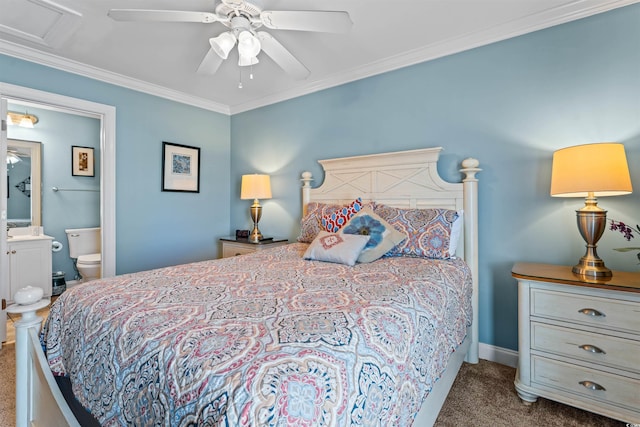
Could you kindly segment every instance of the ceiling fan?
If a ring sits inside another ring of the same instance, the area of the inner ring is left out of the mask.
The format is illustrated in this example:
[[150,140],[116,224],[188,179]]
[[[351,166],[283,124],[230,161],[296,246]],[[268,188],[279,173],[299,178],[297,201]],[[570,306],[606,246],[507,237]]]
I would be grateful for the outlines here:
[[111,9],[107,15],[117,21],[220,23],[231,30],[209,39],[211,47],[198,67],[198,73],[214,74],[233,48],[237,45],[240,67],[258,64],[258,54],[262,51],[286,72],[296,79],[304,79],[311,73],[297,58],[270,34],[264,31],[256,31],[261,27],[278,30],[289,30],[336,33],[344,33],[349,31],[353,24],[347,11],[299,11],[285,10],[277,11],[263,10],[257,0],[221,0],[213,12],[167,10]]

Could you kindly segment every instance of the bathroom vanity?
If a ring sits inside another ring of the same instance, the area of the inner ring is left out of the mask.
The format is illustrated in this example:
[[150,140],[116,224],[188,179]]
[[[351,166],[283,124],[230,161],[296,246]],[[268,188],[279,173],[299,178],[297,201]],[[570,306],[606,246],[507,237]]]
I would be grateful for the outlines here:
[[43,289],[44,297],[50,297],[52,292],[52,237],[42,234],[37,235],[20,235],[10,236],[7,240],[7,255],[9,255],[9,286],[10,290],[9,303],[13,302],[16,291],[27,286],[39,287]]

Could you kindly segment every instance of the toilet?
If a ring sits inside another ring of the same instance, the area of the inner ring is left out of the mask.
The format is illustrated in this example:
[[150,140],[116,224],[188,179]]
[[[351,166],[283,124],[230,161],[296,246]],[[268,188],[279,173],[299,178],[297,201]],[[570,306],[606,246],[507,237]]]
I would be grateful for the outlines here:
[[101,277],[101,227],[88,228],[66,229],[69,248],[69,255],[74,261],[75,266],[81,277],[81,282],[97,279]]

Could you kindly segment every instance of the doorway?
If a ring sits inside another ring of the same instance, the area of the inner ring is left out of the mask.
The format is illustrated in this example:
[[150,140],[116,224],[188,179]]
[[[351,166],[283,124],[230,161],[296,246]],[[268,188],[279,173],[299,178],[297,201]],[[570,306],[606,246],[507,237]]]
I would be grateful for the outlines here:
[[[102,174],[100,182],[100,218],[102,230],[102,277],[109,277],[114,276],[116,271],[115,242],[115,107],[5,83],[0,82],[0,118],[2,122],[0,129],[0,156],[4,159],[7,155],[7,132],[6,119],[8,102],[14,102],[39,108],[53,110],[100,119],[100,169]],[[0,297],[5,301],[8,297],[9,280],[8,271],[8,257],[4,256],[7,248],[7,236],[4,231],[7,227],[7,208],[6,197],[7,179],[6,162],[0,162],[0,227],[3,232],[0,238]],[[0,343],[6,339],[6,313],[4,301],[0,315]]]

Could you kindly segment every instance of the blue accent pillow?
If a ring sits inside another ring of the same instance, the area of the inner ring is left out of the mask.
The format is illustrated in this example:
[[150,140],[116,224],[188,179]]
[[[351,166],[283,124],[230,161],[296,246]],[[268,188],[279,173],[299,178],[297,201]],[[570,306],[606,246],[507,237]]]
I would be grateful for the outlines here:
[[344,234],[363,235],[370,236],[369,240],[359,256],[357,262],[362,263],[367,263],[377,260],[407,238],[405,234],[397,230],[383,219],[368,208],[364,208],[358,213],[352,217],[349,221],[340,231]]

